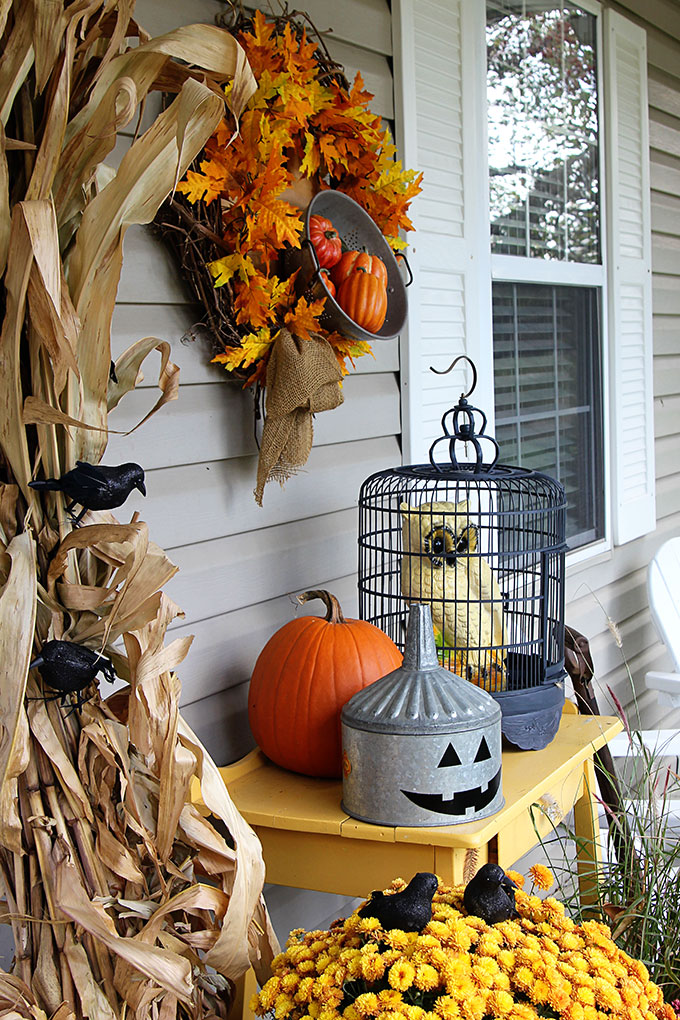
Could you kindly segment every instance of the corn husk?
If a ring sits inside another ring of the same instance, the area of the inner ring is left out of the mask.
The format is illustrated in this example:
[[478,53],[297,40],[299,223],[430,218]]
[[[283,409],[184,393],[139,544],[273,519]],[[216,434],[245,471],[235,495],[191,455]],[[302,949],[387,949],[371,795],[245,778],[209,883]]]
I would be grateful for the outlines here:
[[[28,486],[35,477],[60,477],[80,458],[97,463],[106,449],[110,412],[142,381],[144,362],[158,351],[158,400],[136,428],[178,396],[178,373],[165,340],[146,336],[135,343],[116,362],[117,383],[110,379],[110,328],[128,225],[148,223],[225,114],[234,125],[255,84],[240,47],[227,32],[212,26],[187,26],[153,40],[133,20],[134,0],[0,0],[0,31],[4,32],[0,79],[0,261],[5,299],[0,341],[0,873],[16,946],[12,973],[0,974],[0,1014],[37,1020],[124,1020],[226,1017],[235,981],[252,964],[264,980],[276,943],[261,895],[264,872],[259,841],[235,809],[213,763],[180,716],[180,669],[192,639],[165,640],[167,626],[182,612],[162,591],[176,569],[136,514],[127,522],[108,512],[88,513],[77,531],[66,516],[62,494],[37,492]],[[30,663],[48,639],[76,641],[106,654],[127,686],[109,701],[93,686],[79,711],[54,699]],[[154,87],[175,93],[175,98],[128,150],[116,172],[103,166],[121,128],[131,122]],[[229,829],[230,842],[191,803],[191,788],[199,781],[212,814]],[[232,79],[228,110],[223,86]]]

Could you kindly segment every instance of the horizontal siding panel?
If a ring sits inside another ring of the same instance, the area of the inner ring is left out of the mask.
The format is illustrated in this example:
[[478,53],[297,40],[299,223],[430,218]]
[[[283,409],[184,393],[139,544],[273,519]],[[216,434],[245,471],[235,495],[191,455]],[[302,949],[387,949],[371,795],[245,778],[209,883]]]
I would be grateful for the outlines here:
[[[172,558],[180,571],[166,586],[167,594],[184,609],[186,624],[234,611],[277,596],[318,588],[328,576],[340,576],[357,561],[357,540],[358,514],[355,507],[334,513],[255,530],[197,544],[186,545],[174,551]],[[252,522],[246,518],[242,523],[245,530]],[[320,603],[311,612],[318,615]]]
[[676,321],[670,317],[663,317],[654,320],[654,354],[663,356],[677,353],[679,347],[678,338],[680,335],[680,318]]
[[188,465],[147,472],[147,500],[137,492],[129,498],[118,518],[125,521],[135,509],[148,524],[151,538],[164,548],[171,551],[184,544],[200,542],[243,532],[244,526],[251,530],[355,507],[362,482],[373,473],[402,463],[399,445],[395,436],[313,448],[305,469],[289,480],[283,488],[273,481],[265,490],[262,508],[255,504],[253,495],[256,479],[257,457],[246,457],[233,460]]
[[197,735],[218,766],[223,766],[239,759],[249,752],[255,745],[248,723],[247,703],[249,683],[242,683],[241,685],[220,691],[208,698],[182,706],[182,716]]
[[680,470],[680,457],[678,454],[678,436],[670,436],[663,438],[657,438],[655,441],[655,456],[656,478],[660,479],[666,476],[674,474]]
[[660,546],[669,538],[677,535],[680,530],[680,510],[672,516],[657,522],[657,527],[655,531],[617,548],[601,560],[589,565],[578,565],[567,570],[566,591],[565,590],[567,608],[573,600],[582,597],[584,592],[590,591],[596,593],[606,607],[606,587],[616,582],[620,577],[624,577],[642,569],[647,569],[650,561]]
[[680,85],[677,79],[660,75],[651,68],[648,78],[648,97],[650,106],[667,114],[680,118]]
[[[667,356],[656,356],[654,360],[654,393],[656,397],[674,396],[680,394],[680,347],[676,347],[676,354]],[[680,429],[680,421],[677,425]]]
[[677,239],[680,235],[680,198],[659,195],[652,201],[651,212],[653,253],[656,240],[653,234],[657,233],[662,236],[672,235]]
[[680,316],[680,289],[677,284],[677,280],[670,276],[664,276],[657,274],[653,278],[653,306],[654,314],[659,315],[676,315]]
[[658,111],[652,111],[649,124],[650,140],[650,147],[668,155],[680,156],[680,122]]
[[654,192],[669,194],[673,196],[680,196],[680,162],[672,157],[664,157],[659,154],[652,152],[650,166],[650,179],[652,191],[652,203],[654,199]]
[[[115,360],[130,346],[142,337],[153,336],[171,343],[171,359],[180,369],[180,400],[183,393],[182,386],[220,382],[228,386],[241,387],[241,384],[232,380],[220,365],[210,363],[212,355],[208,331],[199,321],[201,308],[195,305],[167,304],[156,306],[141,304],[118,304],[114,311],[112,330],[112,355]],[[399,351],[397,341],[377,341],[373,345],[373,354],[357,358],[351,374],[371,374],[399,371]],[[154,387],[157,376],[158,355],[151,355],[143,368],[145,378],[138,388]]]
[[680,505],[680,472],[672,474],[657,479],[656,494],[657,522],[669,516],[677,514],[677,510]]
[[680,397],[666,397],[656,399],[654,412],[655,416],[655,436],[675,435],[678,431],[678,423],[680,420]]
[[634,19],[646,26],[657,26],[670,36],[680,41],[680,11],[675,0],[618,0],[616,5],[621,11],[636,15]]
[[[182,704],[188,704],[232,687],[237,687],[248,681],[260,652],[273,634],[281,627],[299,615],[324,615],[321,603],[309,605],[297,611],[290,596],[286,595],[189,625],[173,626],[170,632],[174,639],[194,634],[194,640],[179,672],[182,683]],[[338,599],[347,618],[356,618],[358,601],[356,574],[334,579],[317,573],[322,588],[332,592]]]
[[[217,383],[210,385],[197,385],[184,388],[178,400],[167,405],[130,436],[110,436],[107,458],[109,462],[136,461],[146,469],[248,456],[257,452],[253,429],[252,394],[232,385],[228,389]],[[349,377],[344,381],[344,403],[335,409],[318,414],[314,420],[314,442],[318,446],[384,435],[394,435],[400,432],[399,389],[394,373]],[[109,417],[109,428],[125,431],[134,426],[152,406],[153,395],[145,390],[136,390],[127,395]]]

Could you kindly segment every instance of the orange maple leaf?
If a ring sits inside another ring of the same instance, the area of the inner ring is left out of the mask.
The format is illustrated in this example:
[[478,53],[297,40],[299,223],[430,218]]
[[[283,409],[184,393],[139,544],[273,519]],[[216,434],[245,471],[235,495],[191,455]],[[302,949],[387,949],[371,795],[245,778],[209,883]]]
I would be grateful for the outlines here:
[[303,295],[292,310],[286,314],[284,320],[292,334],[306,340],[312,339],[310,333],[318,333],[321,329],[318,319],[322,312],[325,304],[325,297],[309,304]]

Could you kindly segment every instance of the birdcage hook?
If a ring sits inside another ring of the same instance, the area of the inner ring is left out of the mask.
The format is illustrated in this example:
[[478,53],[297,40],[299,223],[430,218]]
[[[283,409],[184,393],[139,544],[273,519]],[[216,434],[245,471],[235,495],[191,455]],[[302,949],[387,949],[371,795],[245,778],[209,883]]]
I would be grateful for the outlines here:
[[[489,470],[495,466],[499,456],[499,447],[494,437],[486,436],[487,417],[483,411],[468,403],[467,398],[475,389],[477,381],[477,370],[472,360],[467,355],[458,355],[446,370],[438,370],[431,366],[431,371],[441,375],[450,373],[457,363],[462,360],[467,361],[473,371],[472,385],[468,391],[462,393],[457,404],[443,415],[441,422],[443,434],[432,443],[429,452],[430,463],[435,470],[441,473],[449,467],[444,467],[435,460],[435,448],[442,442],[448,443],[449,459],[454,470],[460,470],[464,467],[458,460],[455,447],[457,442],[463,442],[467,453],[467,444],[471,444],[475,452],[475,461],[471,462],[473,473],[478,475],[483,470]],[[490,443],[494,452],[493,459],[487,464],[484,460],[484,455],[480,439]],[[481,419],[481,427],[476,427],[475,414]],[[452,416],[451,431],[447,423],[448,416]]]
[[477,383],[477,371],[474,363],[467,355],[458,355],[451,363],[448,368],[441,370],[436,369],[434,366],[430,366],[430,370],[435,374],[443,375],[448,374],[452,371],[459,361],[467,361],[471,368],[472,372],[472,383],[468,391],[461,393],[461,400],[471,395],[475,388]]

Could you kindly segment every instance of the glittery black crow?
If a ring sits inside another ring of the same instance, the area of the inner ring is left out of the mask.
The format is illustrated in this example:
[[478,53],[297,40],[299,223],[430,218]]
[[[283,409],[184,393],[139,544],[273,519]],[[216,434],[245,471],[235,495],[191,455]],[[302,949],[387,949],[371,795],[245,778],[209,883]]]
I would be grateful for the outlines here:
[[438,887],[438,880],[434,874],[425,872],[416,874],[403,891],[386,895],[379,891],[372,892],[370,900],[358,912],[360,917],[376,917],[385,930],[396,928],[405,931],[421,931],[432,918],[432,898]]
[[515,893],[516,885],[498,864],[489,863],[482,866],[475,876],[467,885],[464,892],[464,905],[469,914],[480,917],[490,925],[519,916],[515,906]]
[[79,696],[77,702],[78,707],[83,704],[82,692],[93,682],[98,672],[102,672],[107,681],[114,682],[115,674],[111,661],[100,653],[76,643],[58,640],[50,640],[43,644],[40,655],[30,664],[30,668],[38,668],[44,683],[55,691],[64,704],[67,694],[77,692]]
[[[137,463],[129,463],[108,467],[78,461],[77,466],[58,479],[51,479],[29,482],[32,488],[43,491],[62,491],[72,501],[65,509],[77,526],[87,510],[98,510],[111,509],[121,506],[135,487],[145,496],[144,470]],[[77,517],[73,513],[73,508],[77,503],[83,508]]]

